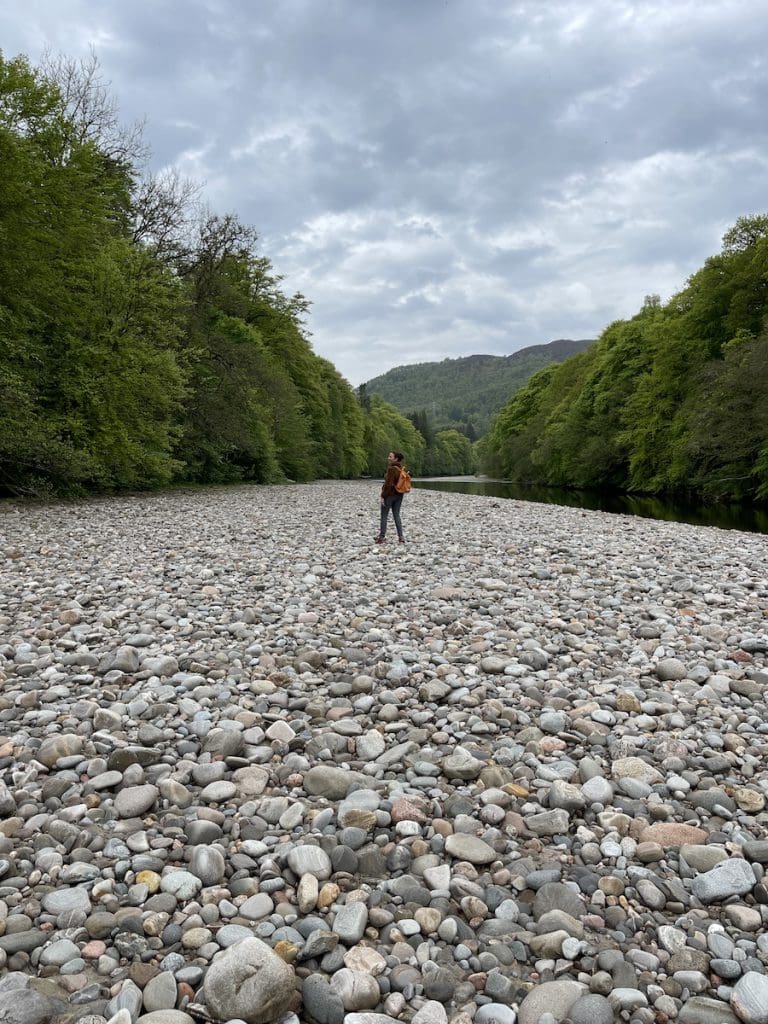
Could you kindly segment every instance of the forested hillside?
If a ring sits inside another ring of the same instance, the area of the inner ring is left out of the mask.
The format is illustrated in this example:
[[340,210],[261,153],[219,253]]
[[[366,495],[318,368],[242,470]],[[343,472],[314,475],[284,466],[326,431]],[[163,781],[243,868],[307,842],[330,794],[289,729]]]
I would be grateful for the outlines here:
[[647,493],[692,492],[709,498],[768,499],[768,216],[742,217],[724,237],[722,251],[708,260],[666,304],[650,296],[635,317],[610,324],[593,347],[561,364],[541,370],[507,404],[478,448],[483,469],[512,479],[575,487],[599,487]]
[[[144,147],[139,130],[122,127],[114,104],[103,87],[95,61],[83,64],[62,59],[34,69],[24,57],[7,60],[0,58],[0,495],[69,494],[167,485],[173,482],[273,481],[383,474],[389,449],[404,450],[413,472],[421,473],[428,447],[411,422],[385,403],[363,404],[332,364],[313,353],[305,327],[307,299],[282,293],[280,276],[258,249],[256,231],[231,213],[215,214],[202,208],[196,187],[171,175],[155,179],[144,172]],[[458,472],[467,455],[444,451],[440,472]]]
[[450,428],[458,430],[474,440],[487,430],[492,417],[535,372],[554,362],[560,362],[588,347],[592,341],[557,340],[547,344],[528,347],[507,356],[479,355],[397,367],[363,385],[366,393],[378,395],[406,414],[425,413],[436,430]]

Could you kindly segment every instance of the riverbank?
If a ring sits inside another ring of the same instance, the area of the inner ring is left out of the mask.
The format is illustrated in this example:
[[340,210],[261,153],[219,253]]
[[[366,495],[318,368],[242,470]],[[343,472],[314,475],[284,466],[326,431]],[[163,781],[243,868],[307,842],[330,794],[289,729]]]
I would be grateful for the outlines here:
[[[532,1024],[553,1019],[608,1024],[623,1011],[631,1021],[759,1022],[768,998],[767,711],[768,551],[757,535],[528,503],[419,490],[404,499],[406,545],[375,546],[378,483],[357,482],[179,492],[60,505],[1,507],[0,802],[0,960],[6,972],[21,972],[54,1014],[111,1016],[124,1006],[132,1017],[177,1007],[199,1020],[204,1004],[220,1019],[266,1020],[288,1008],[305,1021],[357,1024],[378,1019]],[[264,966],[243,984],[256,959]]]
[[414,486],[438,490],[482,495],[626,515],[750,532],[768,534],[768,506],[749,502],[741,503],[695,500],[596,490],[569,489],[503,481],[478,476],[472,477],[421,478],[414,481]]

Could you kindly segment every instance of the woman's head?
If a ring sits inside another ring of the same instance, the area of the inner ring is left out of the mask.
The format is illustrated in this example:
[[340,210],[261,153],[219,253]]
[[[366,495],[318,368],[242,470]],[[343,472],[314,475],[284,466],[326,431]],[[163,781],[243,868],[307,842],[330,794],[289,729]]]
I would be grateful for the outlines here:
[[392,451],[388,455],[388,460],[391,462],[402,462],[404,457],[402,452]]

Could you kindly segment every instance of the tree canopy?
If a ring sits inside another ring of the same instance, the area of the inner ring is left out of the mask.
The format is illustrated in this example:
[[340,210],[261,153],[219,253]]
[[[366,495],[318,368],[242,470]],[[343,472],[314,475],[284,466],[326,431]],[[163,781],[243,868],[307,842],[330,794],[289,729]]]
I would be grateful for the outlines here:
[[[214,214],[199,207],[197,187],[172,175],[146,176],[141,161],[146,156],[139,126],[122,129],[116,107],[103,86],[95,59],[79,63],[61,58],[34,69],[23,56],[8,60],[0,54],[0,422],[0,493],[65,493],[165,485],[176,480],[205,482],[301,480],[356,476],[369,467],[379,473],[378,449],[370,443],[377,428],[333,365],[314,354],[304,322],[309,306],[304,296],[284,294],[280,277],[259,250],[257,232],[233,214]],[[385,449],[401,439],[419,457],[418,437],[394,422]]]
[[612,323],[589,350],[535,375],[507,404],[478,448],[481,465],[487,470],[514,479],[564,486],[601,487],[648,493],[692,492],[711,498],[768,499],[768,283],[768,216],[743,217],[724,235],[722,252],[710,258],[666,304],[651,296],[633,318]]

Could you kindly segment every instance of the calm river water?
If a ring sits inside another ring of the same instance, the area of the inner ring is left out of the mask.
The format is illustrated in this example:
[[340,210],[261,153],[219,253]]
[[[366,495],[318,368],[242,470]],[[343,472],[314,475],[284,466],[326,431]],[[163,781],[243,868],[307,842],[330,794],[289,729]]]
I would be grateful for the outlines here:
[[531,501],[680,522],[768,534],[768,509],[744,505],[726,504],[699,505],[668,501],[654,497],[606,494],[596,491],[569,490],[521,485],[507,481],[476,477],[449,477],[445,478],[421,478],[413,482],[414,487],[474,494]]

